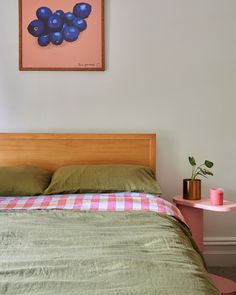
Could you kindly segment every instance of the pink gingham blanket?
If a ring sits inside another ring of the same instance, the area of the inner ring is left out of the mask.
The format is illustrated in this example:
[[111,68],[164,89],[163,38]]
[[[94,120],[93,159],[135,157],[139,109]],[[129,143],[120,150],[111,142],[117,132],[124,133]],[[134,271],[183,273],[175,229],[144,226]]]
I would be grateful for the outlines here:
[[137,193],[126,192],[122,193],[91,194],[75,194],[57,195],[53,195],[9,197],[0,197],[0,210],[45,210],[58,209],[69,210],[92,211],[148,211],[170,215],[175,217],[185,223],[184,219],[178,208],[171,203],[157,196],[151,194]]

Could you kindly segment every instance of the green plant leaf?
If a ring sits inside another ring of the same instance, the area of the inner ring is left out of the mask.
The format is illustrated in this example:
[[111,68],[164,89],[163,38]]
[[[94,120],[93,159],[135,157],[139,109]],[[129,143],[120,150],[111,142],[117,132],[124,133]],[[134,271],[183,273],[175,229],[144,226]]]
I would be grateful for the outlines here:
[[203,176],[203,177],[207,178],[205,175],[200,172],[199,171],[196,175],[196,176],[199,175]]
[[199,166],[199,171],[200,169],[201,173],[205,175],[206,173],[206,169],[200,168]]
[[206,170],[205,173],[205,175],[209,175],[213,176],[213,173],[210,171]]
[[208,168],[212,168],[214,164],[214,163],[208,160],[205,160],[205,166]]
[[189,159],[188,157],[189,161],[189,164],[190,162],[191,166],[196,166],[196,162],[194,158],[195,157],[190,157],[189,155]]

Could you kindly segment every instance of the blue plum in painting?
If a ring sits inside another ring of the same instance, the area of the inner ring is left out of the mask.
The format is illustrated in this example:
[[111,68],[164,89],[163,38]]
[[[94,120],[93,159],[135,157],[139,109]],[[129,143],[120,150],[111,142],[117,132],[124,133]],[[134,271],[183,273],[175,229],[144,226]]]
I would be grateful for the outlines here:
[[92,10],[92,6],[88,3],[82,2],[76,4],[73,9],[73,12],[69,12],[65,13],[60,8],[53,13],[51,9],[43,6],[38,8],[36,12],[38,19],[31,21],[27,28],[29,33],[33,36],[37,38],[39,46],[44,47],[51,43],[55,45],[61,45],[64,40],[68,42],[73,42],[77,40],[81,32],[85,31],[87,28],[87,23],[85,18],[88,18]]
[[43,22],[44,21],[38,20],[34,20],[28,25],[28,29],[29,33],[35,37],[39,37],[44,32],[45,26]]
[[87,27],[87,24],[85,20],[84,19],[76,18],[72,21],[72,25],[78,28],[80,32],[84,31]]
[[64,23],[63,27],[63,31],[68,25],[67,23]]
[[65,19],[65,13],[61,10],[57,10],[54,14],[60,17],[62,20],[63,22]]
[[63,41],[63,33],[61,32],[54,32],[50,34],[50,38],[52,43],[55,45],[61,45]]
[[48,20],[48,28],[52,31],[53,31],[57,32],[62,30],[64,23],[62,19],[60,17],[55,14],[53,14]]
[[64,39],[68,42],[73,42],[77,40],[79,36],[80,32],[78,28],[73,26],[66,26],[64,30],[63,29],[63,33]]
[[41,35],[38,39],[38,44],[43,47],[48,45],[50,42],[50,34],[45,34],[47,35]]
[[72,13],[70,12],[66,12],[68,13],[65,13],[65,22],[70,25],[75,17],[76,16]]
[[73,12],[75,16],[83,19],[88,17],[90,14],[92,10],[92,8],[90,4],[86,3],[78,3],[74,6],[73,11]]
[[38,18],[39,19],[43,21],[47,21],[52,15],[52,12],[50,8],[46,7],[41,7],[37,9],[36,14]]

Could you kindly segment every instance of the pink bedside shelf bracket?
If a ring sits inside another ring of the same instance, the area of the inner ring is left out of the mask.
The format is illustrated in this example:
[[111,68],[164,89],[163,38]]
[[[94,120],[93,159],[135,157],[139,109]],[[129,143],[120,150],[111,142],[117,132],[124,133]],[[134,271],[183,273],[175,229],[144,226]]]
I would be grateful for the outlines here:
[[[219,212],[227,212],[236,211],[236,203],[228,201],[224,201],[223,205],[215,206],[210,204],[210,200],[205,198],[200,200],[193,201],[184,199],[180,196],[177,196],[172,199],[180,210],[187,223],[191,230],[193,237],[197,244],[200,250],[203,251],[203,214],[204,210]],[[209,274],[213,281],[215,285],[220,291],[222,295],[231,295],[236,294],[236,282],[235,282],[213,274]]]

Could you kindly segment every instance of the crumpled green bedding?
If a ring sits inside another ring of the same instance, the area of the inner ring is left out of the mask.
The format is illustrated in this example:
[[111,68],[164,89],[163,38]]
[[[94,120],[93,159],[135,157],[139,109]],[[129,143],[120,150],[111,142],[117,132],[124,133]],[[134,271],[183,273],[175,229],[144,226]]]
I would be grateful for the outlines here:
[[66,210],[44,210],[40,211],[0,211],[0,295],[6,295],[105,295],[151,295],[162,294],[181,295],[185,294],[208,295],[220,294],[209,278],[201,256],[196,250],[188,229],[174,218],[160,214],[149,212],[82,212]]

